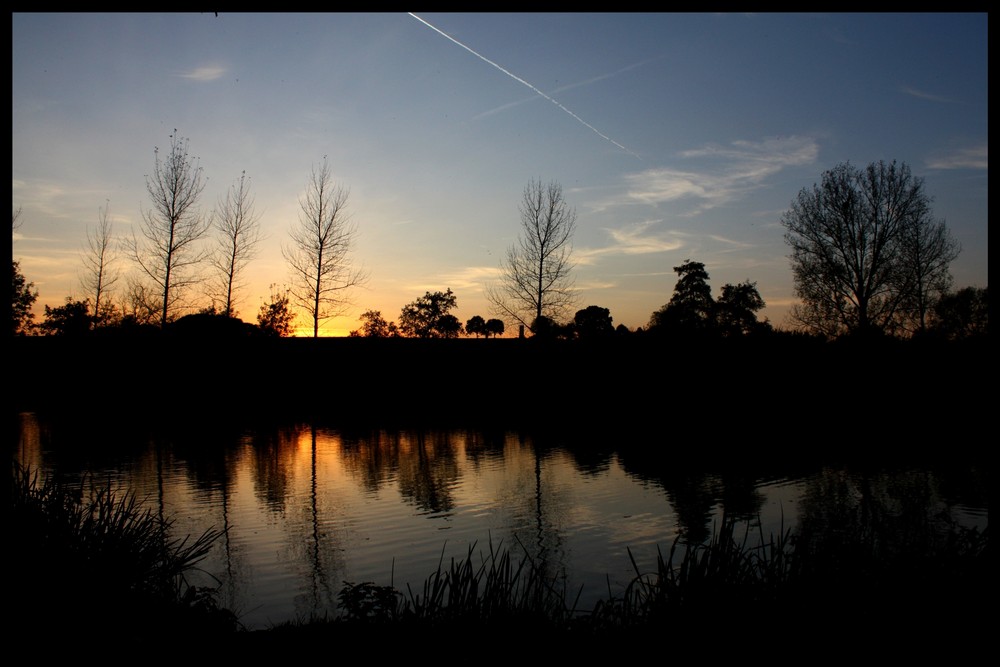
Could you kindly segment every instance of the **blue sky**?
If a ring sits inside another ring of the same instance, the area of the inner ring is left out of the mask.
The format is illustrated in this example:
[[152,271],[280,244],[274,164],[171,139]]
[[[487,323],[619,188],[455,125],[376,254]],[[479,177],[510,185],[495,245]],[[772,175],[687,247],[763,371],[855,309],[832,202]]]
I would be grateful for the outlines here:
[[128,234],[148,203],[145,186],[157,146],[164,148],[176,127],[209,179],[201,204],[206,215],[243,170],[250,177],[265,240],[249,269],[238,312],[252,322],[269,285],[286,283],[290,272],[282,256],[312,166],[326,157],[337,182],[350,190],[350,210],[359,230],[352,260],[370,275],[366,287],[354,290],[348,313],[327,323],[326,333],[340,336],[357,327],[360,312],[378,308],[388,320],[426,291],[454,290],[459,320],[490,313],[483,292],[519,230],[518,202],[528,180],[557,181],[577,213],[574,274],[580,306],[609,307],[614,323],[636,328],[670,298],[676,278],[672,268],[689,259],[705,263],[716,297],[723,284],[756,280],[771,321],[780,326],[795,295],[780,218],[798,192],[839,162],[905,161],[919,178],[963,249],[952,268],[956,287],[988,285],[988,18],[986,14],[265,14],[181,14],[14,14],[12,18],[12,199],[22,212],[12,252],[40,293],[37,309],[85,296],[79,282],[87,230],[97,225],[99,208],[108,205],[116,233]]

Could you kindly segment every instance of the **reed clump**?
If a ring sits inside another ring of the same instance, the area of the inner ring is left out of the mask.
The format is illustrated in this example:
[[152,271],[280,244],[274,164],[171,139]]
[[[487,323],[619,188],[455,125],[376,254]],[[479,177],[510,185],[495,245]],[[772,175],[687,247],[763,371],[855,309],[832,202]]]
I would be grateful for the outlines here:
[[763,622],[803,636],[855,636],[883,632],[889,621],[940,633],[943,622],[962,632],[986,622],[982,610],[992,578],[988,530],[929,522],[904,522],[888,513],[864,512],[837,529],[829,521],[765,535],[747,522],[723,517],[706,544],[690,544],[676,538],[666,555],[659,551],[652,570],[643,572],[629,550],[634,576],[621,592],[612,590],[591,609],[579,609],[580,591],[569,591],[564,573],[542,553],[533,555],[520,543],[516,551],[490,541],[484,552],[472,544],[463,558],[444,559],[420,587],[343,582],[336,616],[249,633],[240,632],[237,616],[217,605],[215,588],[191,585],[189,577],[222,534],[212,529],[193,539],[173,537],[170,524],[144,508],[135,495],[97,488],[89,498],[15,463],[12,478],[11,582],[5,600],[14,631],[44,629],[59,636],[83,639],[96,632],[114,635],[118,641],[153,639],[182,631],[185,636],[252,638],[248,645],[284,645],[288,641],[328,641],[332,635],[377,641],[388,632],[394,637],[447,637],[450,646],[471,646],[503,636],[542,640],[554,647],[572,646],[584,653],[596,642],[644,640],[668,629],[678,638],[706,638],[724,628],[728,635],[745,630],[751,639]]
[[43,630],[65,638],[108,633],[119,640],[142,639],[176,630],[196,633],[235,630],[238,622],[232,613],[219,607],[213,587],[193,586],[188,578],[222,534],[209,529],[196,538],[171,536],[171,523],[145,508],[134,494],[105,487],[95,489],[89,497],[52,479],[40,479],[37,472],[14,461],[11,484],[11,547],[8,552],[13,575],[6,600],[9,620],[29,631]]
[[590,610],[578,610],[579,591],[571,600],[561,577],[550,571],[544,559],[526,556],[516,564],[509,550],[491,547],[486,554],[475,555],[474,544],[466,556],[445,566],[443,560],[418,592],[365,582],[360,584],[346,582],[339,597],[342,614],[331,624],[402,629],[451,628],[473,641],[479,630],[514,629],[585,647],[597,640],[636,638],[667,629],[681,636],[706,638],[722,629],[731,636],[758,634],[761,624],[779,624],[783,630],[804,637],[849,632],[855,636],[883,630],[888,622],[916,628],[938,623],[944,608],[955,623],[973,623],[987,582],[988,532],[954,526],[946,532],[927,531],[919,545],[912,534],[900,539],[886,536],[887,526],[873,527],[850,538],[843,535],[829,537],[784,528],[777,536],[753,532],[747,524],[723,518],[707,544],[685,544],[676,539],[665,557],[660,551],[653,571],[642,572],[629,550],[635,574],[622,593],[611,591]]

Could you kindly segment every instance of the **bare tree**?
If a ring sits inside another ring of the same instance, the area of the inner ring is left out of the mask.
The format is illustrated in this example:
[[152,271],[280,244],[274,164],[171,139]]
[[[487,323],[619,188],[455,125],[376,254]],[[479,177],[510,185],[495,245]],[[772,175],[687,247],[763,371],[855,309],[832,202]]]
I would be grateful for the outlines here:
[[299,200],[301,210],[299,224],[290,231],[291,244],[283,247],[283,253],[293,272],[289,291],[295,304],[307,312],[312,320],[314,337],[318,337],[319,326],[322,321],[344,313],[348,305],[347,292],[350,288],[363,284],[366,279],[365,273],[352,267],[348,257],[358,229],[347,212],[348,190],[334,184],[329,166],[325,158],[320,168],[313,166],[305,194]]
[[193,270],[207,255],[199,246],[210,226],[210,218],[203,217],[198,210],[198,202],[205,186],[201,167],[194,163],[188,153],[188,140],[179,138],[176,129],[172,135],[169,154],[162,161],[158,147],[154,150],[155,162],[153,175],[146,177],[147,190],[153,207],[142,211],[139,236],[134,233],[126,240],[126,247],[143,275],[150,280],[162,294],[160,325],[164,326],[179,304],[183,291],[198,279]]
[[907,165],[879,161],[860,170],[845,162],[824,173],[821,184],[802,190],[782,218],[786,241],[792,248],[791,260],[796,294],[803,302],[793,310],[792,317],[806,328],[828,334],[892,331],[899,321],[899,315],[913,297],[917,283],[931,276],[941,276],[957,250],[947,241],[933,262],[928,254],[910,252],[914,239],[926,239],[915,244],[926,249],[929,243],[924,234],[934,230],[930,209],[931,198],[924,191],[923,180],[912,175]]
[[213,224],[218,235],[216,248],[210,260],[216,273],[214,282],[210,287],[210,295],[224,304],[222,311],[227,317],[235,317],[236,292],[243,286],[242,273],[248,263],[256,256],[261,238],[259,221],[261,217],[255,210],[248,178],[245,170],[217,204],[213,217]]
[[155,326],[163,311],[160,295],[135,274],[126,275],[126,286],[125,293],[121,295],[120,300],[121,319],[123,324],[147,326]]
[[928,318],[934,305],[951,287],[952,279],[949,269],[950,263],[956,259],[961,248],[951,235],[944,222],[922,217],[907,228],[901,240],[900,248],[901,276],[902,283],[899,287],[904,295],[901,302],[900,313],[903,327],[912,332],[923,332],[927,330]]
[[84,272],[80,279],[82,288],[93,300],[93,312],[94,328],[99,327],[113,309],[109,294],[121,275],[115,265],[116,258],[112,224],[109,217],[109,203],[103,208],[99,208],[98,225],[93,229],[87,228],[87,245],[82,256],[84,267]]
[[571,271],[572,237],[575,230],[576,213],[565,201],[561,185],[554,182],[544,185],[538,180],[533,180],[525,187],[520,205],[521,233],[518,241],[508,248],[505,259],[501,261],[499,283],[487,287],[487,296],[496,315],[530,328],[534,321],[542,317],[557,320],[564,318],[575,301]]

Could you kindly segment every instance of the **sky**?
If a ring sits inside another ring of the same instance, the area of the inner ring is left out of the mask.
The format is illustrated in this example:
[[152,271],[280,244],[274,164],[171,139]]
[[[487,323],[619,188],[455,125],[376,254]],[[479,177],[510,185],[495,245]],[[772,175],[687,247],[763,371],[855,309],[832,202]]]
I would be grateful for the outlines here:
[[[249,177],[264,239],[249,267],[236,310],[252,322],[271,285],[287,285],[291,274],[284,256],[312,168],[327,161],[337,184],[349,190],[349,210],[358,230],[350,261],[369,276],[365,286],[352,290],[345,314],[325,323],[324,335],[344,335],[360,326],[360,313],[378,309],[388,321],[426,292],[454,290],[459,320],[492,315],[484,290],[498,275],[499,262],[520,231],[519,203],[528,181],[558,182],[576,215],[573,276],[578,306],[608,307],[615,325],[639,328],[670,299],[678,275],[672,269],[688,259],[704,263],[716,298],[724,284],[753,280],[767,305],[761,316],[782,327],[796,296],[781,217],[794,198],[836,164],[896,160],[910,166],[963,250],[952,266],[955,287],[988,286],[988,15],[980,14],[616,14],[424,13],[222,14],[12,14],[12,200],[21,211],[12,254],[39,293],[35,311],[86,296],[80,281],[87,238],[106,206],[116,236],[132,234],[150,203],[145,187],[157,147],[167,149],[176,129],[208,179],[199,208],[206,216],[243,172]],[[116,264],[124,274],[134,269],[124,256]]]

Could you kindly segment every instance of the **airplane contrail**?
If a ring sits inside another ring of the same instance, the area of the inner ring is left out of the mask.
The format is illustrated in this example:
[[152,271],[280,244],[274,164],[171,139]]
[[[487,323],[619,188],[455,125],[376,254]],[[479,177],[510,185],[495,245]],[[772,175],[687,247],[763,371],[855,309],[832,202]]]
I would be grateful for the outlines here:
[[536,93],[556,106],[602,138],[624,151],[641,160],[640,156],[603,133],[557,101],[533,85],[465,45],[413,13],[407,13],[412,17],[449,40],[518,82],[526,86]]

